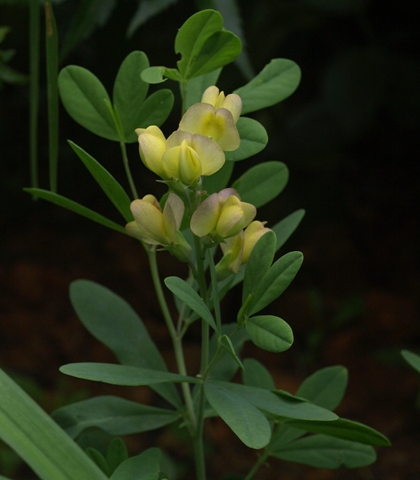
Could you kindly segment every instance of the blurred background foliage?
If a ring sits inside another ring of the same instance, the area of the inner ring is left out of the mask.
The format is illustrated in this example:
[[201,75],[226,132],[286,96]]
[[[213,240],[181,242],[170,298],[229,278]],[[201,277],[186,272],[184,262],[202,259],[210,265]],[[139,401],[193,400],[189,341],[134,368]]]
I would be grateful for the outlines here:
[[[269,146],[260,154],[235,166],[235,177],[258,161],[281,160],[290,168],[290,184],[274,204],[261,208],[258,217],[273,223],[300,207],[308,212],[287,248],[302,250],[305,256],[304,268],[278,308],[296,331],[296,345],[285,356],[286,366],[311,371],[313,367],[336,362],[349,366],[350,376],[369,372],[365,387],[386,363],[395,365],[395,354],[401,347],[418,348],[420,339],[419,296],[420,285],[419,262],[420,229],[418,212],[420,185],[420,52],[419,5],[417,0],[403,0],[398,3],[367,0],[59,0],[53,2],[59,35],[60,67],[73,63],[90,69],[110,91],[121,60],[133,50],[144,50],[153,65],[174,66],[177,60],[172,44],[179,26],[200,8],[218,8],[225,17],[225,26],[242,37],[245,51],[236,64],[225,68],[217,85],[227,93],[247,82],[248,78],[259,71],[274,57],[292,58],[302,68],[302,80],[297,92],[283,103],[254,115],[268,129]],[[101,255],[133,274],[134,267],[119,252],[111,232],[43,202],[34,202],[21,189],[30,184],[28,128],[29,89],[25,82],[29,74],[29,0],[0,0],[0,174],[1,284],[4,291],[0,308],[11,309],[13,282],[26,285],[40,278],[30,269],[13,267],[20,258],[49,263],[75,253],[78,239],[87,237],[87,249],[95,258],[75,259],[98,272],[92,274],[95,280],[105,279],[128,299],[136,295],[134,286],[121,286],[123,275],[101,264]],[[120,222],[66,142],[69,138],[97,158],[126,186],[118,145],[94,136],[77,125],[60,106],[58,192]],[[41,34],[40,67],[40,102],[38,139],[40,186],[48,189],[45,45]],[[146,171],[139,160],[136,145],[128,145],[131,164],[140,195],[160,191],[152,173]],[[52,249],[42,253],[30,250],[35,228],[50,232]],[[70,270],[71,259],[55,274],[67,273],[59,282],[64,297],[69,280],[82,269]],[[2,353],[0,359],[11,367],[33,374],[30,366]],[[377,397],[390,394],[394,377],[389,371],[383,374],[385,387],[377,387]],[[179,101],[162,130],[169,134],[179,122]],[[374,352],[381,363],[367,366],[360,360],[367,351]],[[359,418],[392,438],[392,433],[360,413]],[[0,347],[6,352],[8,339],[19,339],[6,328]],[[21,236],[28,244],[17,249],[15,239]],[[49,385],[48,374],[41,373],[40,382]],[[167,81],[164,88],[179,88],[173,82]],[[29,275],[24,282],[18,275]],[[10,309],[10,324],[15,320]]]

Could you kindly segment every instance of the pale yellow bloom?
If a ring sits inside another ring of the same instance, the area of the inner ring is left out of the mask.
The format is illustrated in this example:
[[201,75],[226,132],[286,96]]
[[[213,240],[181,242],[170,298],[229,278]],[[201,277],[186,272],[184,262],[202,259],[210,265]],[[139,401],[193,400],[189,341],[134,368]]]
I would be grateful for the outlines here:
[[225,161],[225,156],[221,147],[209,138],[201,135],[178,130],[166,139],[161,130],[156,126],[151,126],[146,129],[137,129],[140,155],[143,162],[149,169],[165,180],[178,180],[185,185],[193,185],[197,183],[201,176],[211,175],[220,169]]
[[131,204],[130,208],[134,217],[134,221],[130,222],[126,225],[126,230],[128,234],[146,243],[154,245],[176,245],[178,241],[178,233],[182,220],[184,212],[184,203],[177,195],[170,193],[162,211],[158,201],[153,195],[147,195],[141,199],[134,200]]
[[235,94],[231,94],[225,97],[224,93],[219,91],[217,87],[213,86],[206,89],[203,95],[201,103],[194,104],[184,114],[179,125],[179,129],[194,134],[201,134],[213,140],[225,151],[232,151],[237,149],[240,143],[240,139],[236,124],[242,108],[242,102],[240,97]]
[[252,251],[254,247],[258,241],[263,235],[269,231],[273,231],[269,228],[265,227],[266,222],[257,221],[253,221],[244,231],[244,247],[242,255],[242,259],[241,263],[243,264],[247,262]]
[[193,185],[199,180],[201,176],[207,176],[212,174],[219,170],[225,163],[225,156],[220,146],[208,138],[198,134],[193,134],[178,130],[171,135],[167,140],[167,150],[164,154],[162,160],[164,170],[166,174],[173,178],[178,179],[186,185]]
[[241,201],[238,193],[234,189],[228,188],[211,195],[199,205],[192,216],[190,225],[192,231],[196,236],[201,237],[208,235],[215,241],[219,242],[224,239],[237,235],[252,222],[256,214],[256,209],[254,205]]
[[147,168],[155,173],[163,179],[169,179],[163,167],[162,158],[166,150],[166,138],[158,126],[150,126],[145,129],[140,128],[135,130],[138,135],[139,150],[141,159]]

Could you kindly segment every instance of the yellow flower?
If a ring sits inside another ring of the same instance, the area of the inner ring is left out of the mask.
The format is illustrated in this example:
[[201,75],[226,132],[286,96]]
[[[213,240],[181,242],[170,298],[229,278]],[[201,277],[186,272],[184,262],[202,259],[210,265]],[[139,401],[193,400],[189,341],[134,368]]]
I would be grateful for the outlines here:
[[208,235],[216,242],[239,234],[243,229],[249,225],[256,215],[256,209],[254,205],[241,201],[238,193],[233,188],[227,188],[218,193],[212,194],[198,206],[192,216],[190,226],[192,231],[196,236],[201,237]]
[[232,151],[237,149],[240,143],[240,139],[236,124],[242,108],[242,102],[239,96],[235,94],[231,94],[226,97],[217,87],[213,86],[205,91],[202,97],[202,102],[192,105],[184,114],[179,125],[179,129],[194,134],[201,134],[215,141],[225,151]]
[[184,212],[184,203],[177,195],[170,193],[164,207],[163,212],[156,198],[152,195],[147,195],[141,199],[134,200],[131,204],[130,208],[134,217],[134,221],[130,222],[126,225],[126,230],[128,234],[146,243],[154,245],[177,245],[177,233],[180,227]]
[[209,86],[205,91],[202,96],[201,103],[207,103],[214,106],[216,110],[224,108],[230,111],[236,123],[239,118],[242,108],[242,101],[238,94],[230,94],[226,96],[223,91],[219,93],[219,89],[215,86]]
[[223,252],[223,256],[216,266],[216,270],[219,280],[226,278],[233,273],[237,273],[242,265],[248,262],[251,253],[258,240],[266,233],[272,230],[264,226],[266,222],[254,221],[243,231],[242,231],[236,236],[225,239],[220,245]]
[[258,241],[263,235],[269,231],[273,231],[269,228],[265,227],[266,222],[254,221],[244,230],[244,247],[242,255],[242,259],[241,263],[246,264],[254,247]]
[[138,135],[140,157],[147,168],[155,173],[163,179],[169,179],[163,167],[162,158],[166,150],[166,138],[158,126],[150,126],[145,129],[140,128],[135,130]]
[[156,126],[151,126],[146,129],[137,129],[140,156],[145,166],[165,180],[178,180],[185,185],[193,185],[197,183],[201,176],[211,175],[220,169],[225,161],[225,154],[219,145],[207,137],[178,130],[166,139],[160,129]]
[[164,154],[162,159],[163,169],[168,176],[179,180],[186,185],[192,185],[198,182],[201,176],[207,176],[212,174],[219,170],[225,163],[225,156],[220,146],[208,138],[198,134],[193,134],[178,130],[171,135],[167,140],[167,150]]
[[242,263],[244,244],[244,233],[242,230],[238,235],[226,239],[220,245],[224,255],[220,261],[216,264],[216,271],[218,279],[221,280],[228,277],[233,273],[238,273]]

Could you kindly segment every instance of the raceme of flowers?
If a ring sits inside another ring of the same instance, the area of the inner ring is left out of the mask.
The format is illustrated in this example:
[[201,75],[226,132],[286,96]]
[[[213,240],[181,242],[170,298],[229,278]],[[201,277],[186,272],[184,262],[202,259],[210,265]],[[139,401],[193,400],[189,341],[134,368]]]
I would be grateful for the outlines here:
[[145,166],[156,174],[180,195],[170,192],[163,207],[153,195],[147,195],[141,199],[134,200],[130,206],[134,219],[126,225],[126,231],[130,235],[149,245],[161,245],[182,261],[193,263],[192,249],[184,237],[180,230],[185,211],[184,201],[191,201],[191,191],[195,199],[205,199],[191,213],[190,227],[193,234],[203,239],[203,244],[209,246],[220,243],[224,255],[215,268],[219,278],[224,278],[239,271],[240,266],[248,261],[249,255],[259,238],[268,231],[263,222],[255,221],[256,209],[254,205],[241,201],[239,194],[233,188],[226,188],[205,198],[200,191],[201,177],[215,174],[225,163],[225,151],[233,151],[239,147],[240,139],[236,124],[241,112],[242,104],[240,97],[235,94],[225,95],[215,86],[211,86],[204,93],[200,103],[191,106],[185,113],[180,122],[178,130],[166,138],[158,126],[137,129],[140,156]]
[[201,102],[193,105],[186,111],[179,124],[179,129],[166,139],[159,127],[151,126],[145,129],[140,128],[136,130],[138,137],[140,156],[145,166],[164,180],[178,180],[185,185],[192,186],[198,183],[201,177],[211,175],[219,170],[225,163],[224,151],[230,151],[235,150],[239,147],[240,139],[236,124],[241,112],[242,105],[241,98],[235,94],[226,95],[213,85],[204,92]]

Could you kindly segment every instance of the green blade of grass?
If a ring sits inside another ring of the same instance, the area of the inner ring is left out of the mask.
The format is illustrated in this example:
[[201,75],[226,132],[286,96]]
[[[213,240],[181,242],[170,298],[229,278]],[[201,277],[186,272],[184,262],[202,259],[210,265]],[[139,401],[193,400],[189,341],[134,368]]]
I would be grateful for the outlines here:
[[29,88],[30,92],[29,115],[30,158],[30,169],[31,187],[36,188],[39,186],[38,181],[38,157],[37,150],[38,144],[37,139],[39,100],[39,60],[40,38],[40,12],[39,3],[32,0],[29,4],[29,44],[30,66],[30,83]]
[[49,0],[45,0],[46,36],[47,89],[48,95],[48,117],[49,139],[49,171],[50,189],[53,193],[57,191],[57,176],[58,154],[58,131],[59,127],[58,116],[58,49],[58,36],[57,29],[52,7],[52,2]]

